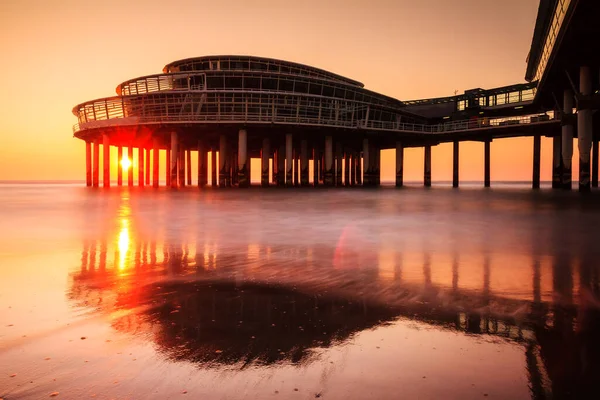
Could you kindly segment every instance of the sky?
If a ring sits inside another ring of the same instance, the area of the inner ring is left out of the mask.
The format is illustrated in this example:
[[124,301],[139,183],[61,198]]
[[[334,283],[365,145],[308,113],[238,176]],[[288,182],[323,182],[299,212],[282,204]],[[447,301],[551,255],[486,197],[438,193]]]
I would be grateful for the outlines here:
[[[538,0],[306,0],[302,1],[234,0],[226,2],[195,0],[168,1],[106,0],[101,2],[29,0],[3,0],[0,4],[0,43],[2,86],[0,101],[0,180],[85,179],[85,143],[72,137],[72,127],[77,121],[71,111],[74,105],[85,101],[114,95],[117,84],[131,78],[161,72],[163,65],[178,59],[215,54],[238,54],[262,56],[298,62],[325,69],[363,82],[368,89],[403,100],[452,95],[476,87],[489,88],[524,82],[526,62],[537,14]],[[496,140],[492,144],[492,180],[530,180],[532,172],[532,138]],[[481,180],[483,176],[483,143],[461,144],[461,180]],[[449,180],[452,174],[451,144],[433,148],[433,180]],[[405,154],[405,180],[423,180],[423,149],[408,149]],[[545,138],[542,143],[542,180],[551,180],[551,141]],[[382,180],[392,179],[394,172],[394,151],[385,151],[382,156]]]

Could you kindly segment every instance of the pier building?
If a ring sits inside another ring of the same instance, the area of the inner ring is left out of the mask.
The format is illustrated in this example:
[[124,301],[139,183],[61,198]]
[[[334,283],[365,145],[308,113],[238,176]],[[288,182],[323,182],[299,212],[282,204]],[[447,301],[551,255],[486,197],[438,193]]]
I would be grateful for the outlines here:
[[[484,186],[491,186],[490,147],[494,140],[510,137],[533,136],[532,187],[540,187],[541,136],[553,137],[553,188],[572,188],[573,139],[579,148],[579,189],[585,192],[598,185],[598,154],[600,90],[600,29],[595,21],[600,15],[600,4],[593,0],[541,0],[527,63],[525,82],[492,89],[474,88],[457,95],[440,98],[403,101],[369,90],[360,82],[325,70],[293,62],[261,57],[232,55],[196,57],[172,62],[163,67],[163,73],[131,79],[118,85],[115,96],[84,102],[72,108],[78,122],[73,129],[75,137],[86,142],[86,186],[100,186],[100,151],[102,147],[102,186],[110,187],[110,146],[117,146],[119,162],[117,185],[123,185],[122,161],[126,152],[129,160],[137,150],[137,185],[159,187],[161,162],[166,166],[164,180],[172,188],[192,185],[191,152],[197,152],[197,186],[248,187],[250,183],[250,158],[261,158],[261,186],[375,186],[380,184],[380,150],[396,149],[396,186],[403,186],[403,156],[405,147],[423,147],[423,181],[425,186],[431,186],[431,148],[442,143],[453,143],[453,187],[459,187],[459,145],[464,141],[484,142]],[[134,185],[133,169],[127,169],[127,185]]]

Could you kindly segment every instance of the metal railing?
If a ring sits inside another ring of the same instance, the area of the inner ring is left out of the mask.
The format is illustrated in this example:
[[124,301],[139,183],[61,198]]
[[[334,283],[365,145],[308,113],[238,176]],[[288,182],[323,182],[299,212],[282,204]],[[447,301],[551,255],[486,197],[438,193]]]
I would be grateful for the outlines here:
[[[117,93],[119,96],[138,95],[166,91],[172,91],[177,90],[181,91],[202,90],[205,88],[206,77],[204,73],[173,73],[169,74],[156,74],[137,78],[124,82],[117,87]],[[192,83],[200,80],[200,83]],[[180,84],[173,84],[178,81]]]
[[239,112],[206,112],[196,113],[192,112],[157,115],[135,116],[122,116],[76,124],[72,127],[74,133],[89,129],[124,126],[133,126],[143,124],[192,124],[196,123],[219,124],[237,123],[244,124],[278,124],[326,127],[407,133],[434,134],[440,134],[505,127],[517,125],[528,125],[556,121],[555,117],[545,114],[536,114],[517,117],[497,118],[492,119],[484,118],[456,121],[432,125],[385,121],[362,118],[358,119],[344,119],[328,117],[284,116],[270,113],[270,108],[257,113]]

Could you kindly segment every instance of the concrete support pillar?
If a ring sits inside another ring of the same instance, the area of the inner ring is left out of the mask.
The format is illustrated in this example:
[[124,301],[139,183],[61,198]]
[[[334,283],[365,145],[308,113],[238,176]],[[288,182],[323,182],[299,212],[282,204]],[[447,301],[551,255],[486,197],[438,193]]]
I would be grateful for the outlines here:
[[486,140],[484,143],[484,187],[489,188],[491,183],[490,175],[491,149],[491,140]]
[[562,144],[561,136],[553,136],[553,149],[552,172],[552,188],[557,189],[561,188],[562,174]]
[[344,157],[344,185],[348,187],[350,186],[350,172],[351,158],[349,152],[345,152]]
[[237,176],[238,186],[241,188],[246,188],[250,186],[249,166],[250,161],[248,157],[247,144],[247,131],[244,129],[240,129],[238,132],[238,141],[237,158],[236,162],[237,166]]
[[219,187],[226,187],[228,178],[227,163],[227,140],[226,136],[222,134],[220,135],[219,152]]
[[166,186],[169,187],[171,186],[171,149],[167,146],[166,150],[165,165],[165,176]]
[[598,161],[599,155],[599,151],[598,147],[599,143],[598,139],[594,139],[596,140],[593,140],[592,155],[592,164],[591,166],[592,170],[591,171],[592,181],[591,183],[592,187],[597,188],[598,186],[598,179],[599,165]]
[[286,186],[292,186],[293,184],[293,139],[292,134],[286,134],[286,144],[285,142],[286,150],[286,167],[285,180]]
[[278,154],[277,159],[277,186],[281,187],[285,186],[286,172],[287,174],[286,167],[285,169],[287,154],[287,149],[285,145],[281,145],[277,153]]
[[404,151],[404,147],[401,141],[397,141],[396,144],[396,181],[395,183],[396,187],[403,187],[403,169]]
[[205,187],[208,182],[208,170],[207,149],[205,143],[201,140],[199,140],[197,149],[198,153],[198,187]]
[[117,155],[117,184],[118,186],[122,186],[123,180],[123,150],[122,146],[118,146],[117,149],[118,154]]
[[309,186],[309,165],[308,148],[308,144],[306,139],[302,139],[300,145],[300,182],[301,186]]
[[325,147],[323,147],[319,158],[319,183],[321,184],[325,184]]
[[185,164],[186,164],[185,154],[186,150],[184,149],[182,144],[180,143],[178,147],[179,148],[178,155],[178,175],[179,187],[185,187],[186,182],[185,177],[186,168]]
[[237,186],[239,181],[239,177],[238,156],[238,152],[236,151],[231,151],[231,153],[229,157],[228,158],[228,169],[230,172],[228,186]]
[[350,164],[351,169],[350,172],[350,185],[352,186],[356,186],[357,180],[357,154],[356,152],[352,152]]
[[133,159],[133,147],[131,144],[128,148],[128,154],[127,156],[130,162],[130,166],[127,171],[128,173],[128,187],[133,187],[134,183],[133,174],[134,171],[133,166],[134,157]]
[[159,142],[157,137],[153,138],[153,150],[152,148],[153,160],[152,166],[153,168],[152,181],[152,185],[155,189],[159,187],[159,154],[160,156],[159,149]]
[[426,187],[430,187],[431,185],[431,146],[427,144],[424,148],[424,186]]
[[272,163],[272,174],[271,183],[275,185],[277,184],[278,166],[278,159],[280,155],[278,150],[274,148],[273,152]]
[[177,133],[173,131],[171,135],[170,171],[171,171],[170,178],[171,188],[177,188],[178,184],[178,160],[179,162],[178,151],[179,146],[178,143],[178,137]]
[[103,187],[110,187],[110,140],[108,134],[103,134]]
[[191,163],[191,149],[187,149],[186,152],[186,171],[187,181],[187,185],[191,185],[192,183]]
[[371,186],[372,182],[371,181],[371,156],[370,152],[371,148],[370,148],[368,139],[363,139],[363,165],[364,169],[363,178],[363,186]]
[[151,164],[150,149],[148,148],[146,149],[145,150],[146,165],[145,169],[146,181],[146,185],[150,185],[150,176]]
[[100,145],[100,141],[99,139],[95,139],[93,143],[93,168],[92,172],[93,178],[93,184],[94,188],[99,186],[99,163],[100,155],[99,157],[100,151],[99,152]]
[[356,153],[356,158],[355,162],[356,168],[356,175],[355,173],[356,179],[356,184],[361,186],[362,182],[362,176],[361,157],[361,153],[360,151]]
[[334,169],[333,146],[333,139],[330,135],[325,137],[324,172],[324,177],[323,181],[325,186],[333,186],[335,183]]
[[541,151],[541,135],[535,135],[533,139],[534,139],[533,153],[533,165],[532,188],[534,189],[540,189],[540,173]]
[[217,154],[216,147],[212,147],[214,148],[211,148],[211,185],[212,187],[216,187],[218,186],[217,171]]
[[[579,108],[577,114],[579,161],[579,192],[587,192],[591,190],[590,179],[590,154],[592,146],[592,110],[589,108]],[[580,94],[586,97],[592,95],[592,82],[591,69],[585,65],[580,68]]]
[[316,144],[313,147],[313,184],[315,187],[319,185],[319,181],[320,159],[321,157],[319,148]]
[[453,188],[458,188],[459,186],[459,141],[454,141],[453,144]]
[[250,186],[251,184],[251,175],[252,177],[251,169],[252,171],[251,164],[251,160],[252,159],[248,158],[248,163],[247,161],[248,169],[248,181]]
[[263,138],[261,155],[261,186],[265,187],[269,187],[270,184],[269,179],[269,169],[270,151],[271,153],[270,146],[270,139],[266,137]]
[[294,186],[299,186],[299,180],[300,182],[299,175],[299,154],[298,149],[294,149],[293,154],[293,159],[294,167],[293,165],[294,171],[293,170],[294,177]]
[[87,141],[85,143],[86,166],[86,186],[91,188],[92,184],[92,155],[91,142]]
[[563,114],[564,118],[562,124],[562,157],[563,173],[561,182],[563,189],[570,190],[572,189],[572,166],[573,144],[573,126],[569,117],[572,115],[573,103],[573,92],[569,89],[564,90],[563,107]]
[[144,177],[145,179],[144,170],[144,150],[141,146],[138,149],[138,183],[139,187],[144,187]]
[[342,186],[343,181],[342,178],[342,164],[343,154],[342,147],[340,142],[336,142],[335,147],[335,155],[336,165],[335,174],[336,178],[335,180],[336,186]]

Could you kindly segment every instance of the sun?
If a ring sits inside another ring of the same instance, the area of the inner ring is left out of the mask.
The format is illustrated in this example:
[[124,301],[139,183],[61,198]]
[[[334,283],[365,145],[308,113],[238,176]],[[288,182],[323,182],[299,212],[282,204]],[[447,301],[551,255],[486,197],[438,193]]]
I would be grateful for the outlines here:
[[121,165],[122,169],[126,171],[127,170],[131,167],[131,162],[128,157],[124,157],[121,162]]

